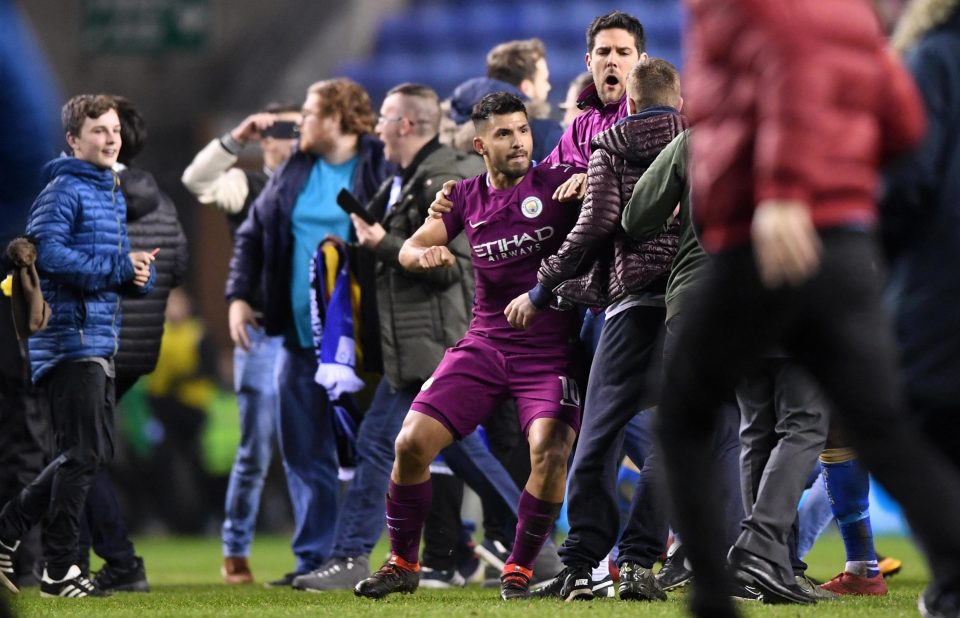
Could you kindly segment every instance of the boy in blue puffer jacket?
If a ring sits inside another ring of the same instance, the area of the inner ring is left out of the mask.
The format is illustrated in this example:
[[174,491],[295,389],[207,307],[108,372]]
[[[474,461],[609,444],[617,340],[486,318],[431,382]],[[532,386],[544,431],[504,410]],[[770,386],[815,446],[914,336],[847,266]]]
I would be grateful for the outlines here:
[[37,264],[43,295],[53,310],[47,328],[33,336],[28,343],[33,381],[44,391],[49,403],[57,455],[38,477],[0,511],[0,584],[16,591],[9,578],[21,536],[45,517],[46,546],[44,550],[46,564],[41,581],[41,596],[74,598],[103,595],[82,574],[77,564],[78,523],[88,489],[99,468],[112,458],[114,450],[113,427],[115,402],[113,357],[117,350],[120,321],[120,292],[125,288],[148,294],[155,279],[152,253],[131,251],[126,229],[126,208],[113,167],[121,146],[120,124],[114,99],[101,95],[79,95],[66,102],[61,115],[71,153],[47,164],[42,172],[47,184],[31,208],[26,231],[38,248]]

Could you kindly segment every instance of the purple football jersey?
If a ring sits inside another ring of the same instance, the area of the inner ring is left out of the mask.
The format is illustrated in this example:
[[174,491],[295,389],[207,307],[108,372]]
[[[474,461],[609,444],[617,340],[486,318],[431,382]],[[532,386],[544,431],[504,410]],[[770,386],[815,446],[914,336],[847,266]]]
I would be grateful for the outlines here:
[[504,349],[554,348],[566,346],[576,328],[577,312],[549,309],[539,312],[526,330],[511,328],[503,313],[510,301],[537,285],[537,273],[542,259],[556,252],[576,221],[579,210],[576,202],[558,203],[551,198],[555,190],[572,175],[584,170],[564,165],[552,166],[534,166],[515,187],[499,190],[489,185],[486,174],[459,182],[449,196],[454,208],[442,217],[449,238],[454,238],[463,230],[472,248],[472,261],[476,282],[474,314],[467,336],[480,336],[493,340]]

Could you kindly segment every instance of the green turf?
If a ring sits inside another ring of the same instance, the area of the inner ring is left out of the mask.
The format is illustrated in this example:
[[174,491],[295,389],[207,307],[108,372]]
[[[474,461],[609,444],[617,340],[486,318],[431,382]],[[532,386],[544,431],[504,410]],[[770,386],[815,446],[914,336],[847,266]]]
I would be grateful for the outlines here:
[[[394,597],[378,602],[356,599],[351,592],[317,594],[265,588],[259,585],[227,587],[219,579],[220,547],[216,539],[154,538],[138,540],[137,549],[144,556],[153,592],[146,594],[117,594],[105,599],[41,599],[37,588],[28,589],[12,600],[14,612],[21,616],[237,616],[335,616],[342,618],[380,614],[393,618],[426,616],[468,618],[476,616],[617,616],[627,611],[655,617],[683,615],[686,593],[671,593],[668,603],[632,603],[628,605],[616,600],[600,600],[589,603],[562,603],[558,601],[535,601],[506,604],[499,601],[496,590],[477,587],[446,591],[420,591],[414,595]],[[877,539],[878,550],[904,560],[903,572],[888,581],[891,594],[882,598],[849,598],[809,607],[740,604],[746,616],[792,617],[797,616],[917,616],[916,600],[927,579],[927,570],[911,542],[895,536]],[[250,562],[259,581],[280,576],[293,565],[286,539],[274,537],[258,537]],[[837,536],[824,537],[808,558],[811,576],[826,580],[842,569],[842,545]],[[373,556],[383,556],[387,548],[380,544]]]

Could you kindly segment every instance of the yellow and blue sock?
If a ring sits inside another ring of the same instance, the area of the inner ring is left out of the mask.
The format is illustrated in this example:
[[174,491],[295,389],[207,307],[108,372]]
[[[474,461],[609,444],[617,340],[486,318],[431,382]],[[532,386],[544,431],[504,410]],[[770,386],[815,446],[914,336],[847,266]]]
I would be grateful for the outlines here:
[[857,459],[851,448],[826,449],[820,457],[825,485],[833,513],[837,521],[846,551],[846,572],[865,577],[874,577],[880,574],[873,542],[873,537],[869,514],[869,475]]

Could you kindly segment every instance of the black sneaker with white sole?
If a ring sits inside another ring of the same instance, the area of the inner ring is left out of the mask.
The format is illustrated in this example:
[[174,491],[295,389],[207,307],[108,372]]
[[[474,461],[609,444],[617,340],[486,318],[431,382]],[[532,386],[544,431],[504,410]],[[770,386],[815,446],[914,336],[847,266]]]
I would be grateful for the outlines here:
[[680,588],[689,584],[693,577],[692,569],[686,557],[686,551],[681,543],[674,543],[668,551],[667,557],[660,570],[655,576],[661,590],[666,591],[674,590]]
[[918,608],[920,615],[924,618],[955,618],[960,616],[960,595],[956,592],[940,591],[932,583],[923,591],[918,599]]
[[485,539],[481,544],[475,546],[474,551],[477,557],[495,571],[495,577],[499,578],[499,576],[506,564],[511,552],[511,548],[506,544],[499,540],[491,539]]
[[90,580],[83,576],[79,567],[73,564],[62,579],[55,580],[50,577],[47,569],[44,570],[40,586],[40,598],[59,598],[106,597],[110,594],[96,587]]
[[467,581],[455,567],[447,570],[433,569],[429,567],[421,566],[419,587],[430,589],[446,589],[466,586]]
[[580,600],[591,600],[595,597],[590,569],[583,567],[567,567],[554,578],[531,594],[536,598],[558,598],[565,601]]
[[146,576],[144,564],[142,557],[134,556],[133,562],[124,569],[108,563],[97,573],[92,582],[98,589],[109,592],[149,592],[149,586]]
[[616,590],[614,581],[611,575],[608,574],[599,580],[592,582],[592,591],[595,598],[615,598],[616,594]]

